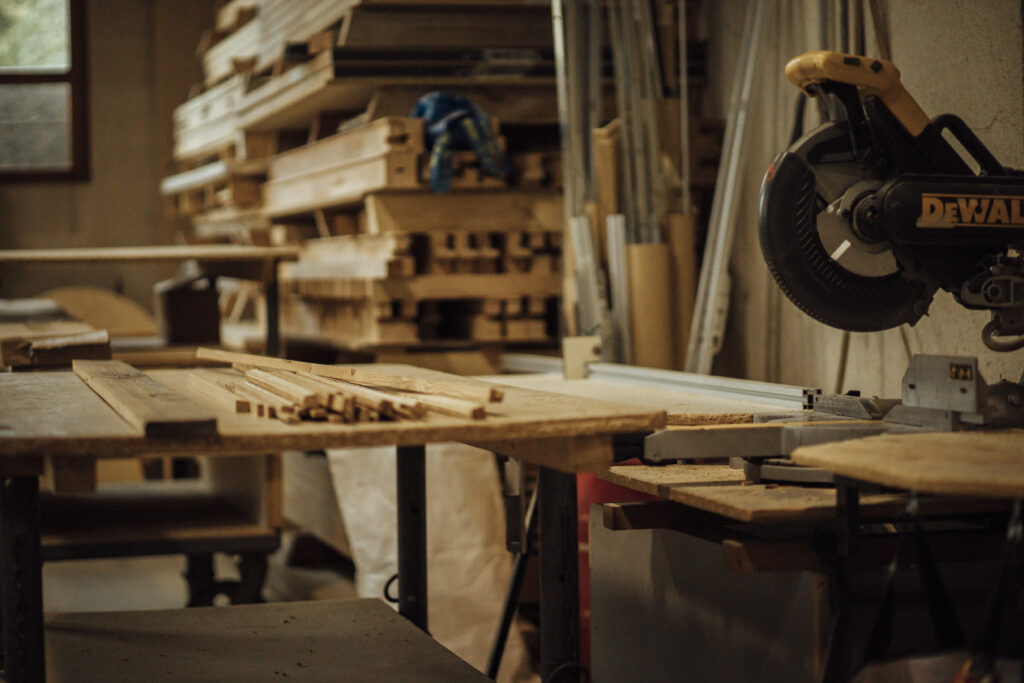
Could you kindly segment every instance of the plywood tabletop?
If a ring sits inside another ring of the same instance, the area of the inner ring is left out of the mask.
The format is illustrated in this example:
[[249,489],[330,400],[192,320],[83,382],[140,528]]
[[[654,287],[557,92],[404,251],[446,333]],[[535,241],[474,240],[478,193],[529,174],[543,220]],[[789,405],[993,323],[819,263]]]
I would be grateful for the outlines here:
[[688,425],[725,424],[751,422],[754,414],[781,412],[778,406],[704,396],[699,394],[592,379],[565,379],[556,374],[491,376],[487,379],[511,385],[561,394],[629,404],[638,407],[666,411],[669,425]]
[[[831,488],[770,484],[754,484],[746,481],[742,471],[725,465],[668,465],[664,466],[615,466],[598,475],[606,481],[743,522],[805,522],[827,520],[836,517],[836,490]],[[907,496],[898,494],[872,494],[861,497],[861,514],[867,518],[890,518],[899,516],[906,507]],[[990,508],[967,501],[956,501],[955,510],[961,512],[983,511]],[[922,511],[926,513],[933,509],[952,510],[948,501],[921,501]]]
[[63,613],[47,615],[45,636],[47,680],[58,683],[66,681],[103,681],[111,683],[146,680],[213,681],[361,681],[367,683],[402,681],[413,683],[486,682],[487,678],[377,599],[341,601],[289,602],[171,610],[93,613]]
[[1004,498],[1024,497],[1024,429],[1007,430],[885,435],[797,449],[791,456],[797,463],[823,468],[847,477],[902,489],[934,494]]
[[[665,424],[664,412],[595,400],[557,395],[518,387],[505,387],[505,401],[489,404],[487,419],[477,420],[431,413],[424,419],[355,424],[336,424],[309,421],[294,425],[231,413],[189,388],[189,373],[236,373],[227,369],[206,368],[193,370],[155,370],[147,374],[166,387],[214,410],[218,423],[217,437],[147,439],[140,436],[75,375],[67,372],[0,375],[0,457],[39,455],[92,455],[96,457],[121,457],[143,453],[176,453],[187,452],[220,455],[383,445],[413,445],[451,441],[482,445],[526,443],[559,439],[578,451],[578,455],[555,453],[559,449],[525,448],[515,453],[525,458],[568,471],[593,471],[607,466],[612,460],[611,434],[655,430]],[[478,382],[411,366],[374,364],[361,366],[391,373],[431,378]],[[600,453],[589,446],[600,446]]]
[[204,261],[250,261],[295,260],[300,250],[296,247],[266,247],[231,245],[158,245],[145,246],[45,249],[26,249],[0,250],[0,263],[75,263],[98,262],[138,262],[195,260]]

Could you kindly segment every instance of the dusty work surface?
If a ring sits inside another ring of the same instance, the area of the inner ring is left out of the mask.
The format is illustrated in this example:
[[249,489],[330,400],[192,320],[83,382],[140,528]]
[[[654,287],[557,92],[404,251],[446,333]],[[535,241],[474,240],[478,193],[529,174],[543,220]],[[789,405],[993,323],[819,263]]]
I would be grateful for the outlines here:
[[456,682],[489,680],[378,600],[366,600],[283,603],[154,611],[48,614],[45,635],[48,682],[88,681],[108,682],[149,680],[246,682],[273,681]]
[[[76,376],[69,372],[0,375],[0,457],[34,455],[87,455],[113,457],[141,454],[186,452],[219,455],[380,445],[414,445],[450,441],[479,444],[516,443],[529,445],[535,439],[557,439],[568,448],[524,448],[515,455],[568,471],[597,470],[612,462],[611,434],[655,430],[665,424],[664,412],[507,386],[504,401],[487,405],[487,419],[479,420],[434,414],[418,420],[356,424],[309,422],[295,425],[231,413],[189,389],[189,373],[225,373],[224,369],[192,370],[159,370],[148,373],[152,378],[176,392],[212,409],[218,420],[218,436],[208,437],[145,439]],[[409,366],[372,364],[361,367],[402,375],[476,383],[472,380]]]
[[554,374],[491,376],[490,380],[516,386],[567,395],[617,402],[640,408],[667,412],[667,425],[682,425],[726,424],[751,422],[754,414],[779,412],[783,410],[776,406],[705,396],[697,394],[594,379],[582,379],[570,380]]
[[844,476],[892,487],[934,494],[1007,498],[1024,497],[1024,429],[923,434],[885,435],[797,449],[791,457],[798,463],[823,468]]
[[79,248],[57,249],[30,249],[0,250],[0,263],[67,263],[177,261],[194,259],[201,261],[232,261],[295,260],[300,250],[296,247],[267,247],[224,245],[164,245],[159,246]]
[[[664,466],[615,466],[598,475],[609,482],[744,522],[796,522],[825,520],[836,516],[836,492],[834,488],[787,485],[745,483],[743,471],[724,465],[668,465]],[[861,496],[861,513],[866,519],[899,516],[906,507],[907,496],[899,494],[875,494]],[[965,512],[989,510],[988,505],[967,501],[941,501],[921,500],[921,511],[926,514],[934,510]]]

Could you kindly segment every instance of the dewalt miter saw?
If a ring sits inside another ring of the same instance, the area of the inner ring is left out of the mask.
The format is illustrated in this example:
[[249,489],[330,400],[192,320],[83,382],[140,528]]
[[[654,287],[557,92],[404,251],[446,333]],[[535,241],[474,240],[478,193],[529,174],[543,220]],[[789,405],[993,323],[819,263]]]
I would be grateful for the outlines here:
[[[827,122],[804,136],[774,160],[765,177],[760,199],[760,243],[771,274],[789,298],[806,313],[827,325],[851,331],[874,331],[917,322],[926,312],[938,288],[949,291],[965,308],[990,310],[992,317],[981,334],[985,345],[1003,352],[1024,347],[1024,266],[1020,252],[1024,244],[1024,173],[1004,168],[959,117],[947,113],[931,121],[901,84],[898,70],[888,61],[824,51],[804,54],[788,62],[785,75],[808,96],[831,95],[845,110],[845,119]],[[963,148],[959,153],[943,134],[953,138]]]

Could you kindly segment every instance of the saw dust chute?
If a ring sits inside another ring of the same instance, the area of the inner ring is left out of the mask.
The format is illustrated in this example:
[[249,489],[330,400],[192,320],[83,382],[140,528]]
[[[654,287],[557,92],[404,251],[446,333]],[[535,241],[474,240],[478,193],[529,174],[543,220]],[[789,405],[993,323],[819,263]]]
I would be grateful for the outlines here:
[[[827,122],[804,136],[774,160],[765,177],[760,200],[760,244],[770,272],[787,296],[808,315],[835,328],[865,332],[916,323],[926,312],[937,289],[949,291],[964,308],[990,310],[992,318],[981,333],[984,344],[997,351],[1024,348],[1024,178],[1022,172],[1004,168],[961,119],[948,113],[930,120],[900,83],[899,72],[891,62],[833,52],[809,52],[790,61],[785,75],[809,96],[831,97],[845,112],[845,119]],[[963,156],[946,138],[956,140]]]

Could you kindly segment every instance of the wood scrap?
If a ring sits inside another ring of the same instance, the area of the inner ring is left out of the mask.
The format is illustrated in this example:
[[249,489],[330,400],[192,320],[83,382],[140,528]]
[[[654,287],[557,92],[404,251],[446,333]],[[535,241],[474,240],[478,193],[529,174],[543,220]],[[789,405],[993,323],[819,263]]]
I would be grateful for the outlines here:
[[255,368],[246,372],[247,381],[278,396],[302,409],[315,408],[321,404],[318,394],[291,380],[286,376]]
[[98,395],[105,401],[128,423],[144,436],[162,438],[188,436],[208,436],[217,434],[217,418],[206,409],[190,400],[171,391],[148,376],[122,361],[104,360],[73,360],[72,365],[73,371]]
[[106,330],[100,330],[71,335],[32,339],[20,337],[5,339],[0,343],[0,365],[11,367],[20,367],[67,366],[75,359],[107,360],[111,358],[110,337]]
[[198,393],[220,404],[233,407],[234,412],[240,414],[250,414],[253,410],[253,401],[244,397],[233,391],[223,382],[215,381],[201,375],[191,374],[189,378],[189,387]]
[[197,359],[214,360],[235,364],[243,364],[266,370],[273,369],[304,373],[318,377],[343,380],[379,389],[391,389],[426,394],[436,394],[485,403],[502,401],[504,395],[500,388],[480,382],[426,379],[418,377],[409,377],[349,366],[335,366],[288,360],[211,348],[201,347],[196,350]]
[[[325,371],[343,371],[351,368],[314,364],[211,349],[197,349],[197,355],[202,359],[232,363],[235,369],[244,372],[244,379],[223,381],[207,379],[195,379],[189,384],[200,393],[239,413],[281,419],[289,423],[295,423],[304,419],[342,423],[372,422],[382,420],[417,420],[433,413],[480,420],[487,417],[486,404],[480,397],[491,399],[494,395],[488,386],[482,391],[467,382],[468,390],[459,382],[423,380],[416,383],[417,390],[404,389],[414,379],[397,375],[359,370],[356,381],[344,377],[330,376]],[[373,385],[367,380],[378,375],[384,378],[383,384]],[[471,400],[453,394],[469,394],[478,400]],[[249,401],[249,410],[240,408],[244,399]],[[428,393],[425,389],[436,387],[443,389]]]

